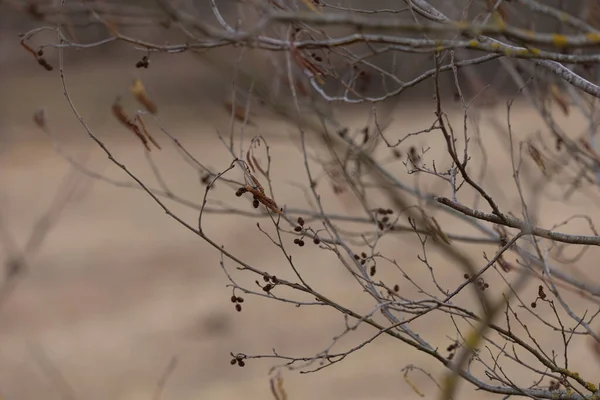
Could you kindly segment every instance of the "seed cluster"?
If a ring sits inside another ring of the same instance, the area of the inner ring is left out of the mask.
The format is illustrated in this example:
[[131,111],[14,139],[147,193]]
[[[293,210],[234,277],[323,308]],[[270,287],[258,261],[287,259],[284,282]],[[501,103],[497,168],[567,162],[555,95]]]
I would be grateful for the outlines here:
[[455,342],[449,345],[446,350],[449,353],[447,357],[448,360],[452,360],[454,357],[458,348],[460,348],[460,344],[456,340]]
[[[298,238],[293,239],[295,240],[292,242],[302,248],[305,244],[305,240],[304,239],[307,231],[312,229],[308,228],[308,229],[303,226],[305,226],[305,222],[303,218],[302,217],[298,217],[297,221],[298,225],[294,227],[294,232],[303,234]],[[321,241],[316,235],[313,239],[313,243],[317,245],[321,243]]]
[[230,361],[230,363],[232,366],[237,364],[239,367],[243,367],[245,366],[245,362],[244,359],[246,358],[244,354],[233,355],[233,353],[230,353],[230,354],[232,358]]
[[245,302],[244,301],[244,299],[242,297],[233,295],[231,297],[231,302],[235,304],[235,307],[236,311],[240,312],[242,311],[242,307],[241,303]]
[[141,60],[136,63],[136,68],[145,68],[147,69],[149,65],[149,60],[148,56],[143,56]]
[[[480,277],[474,282],[478,285],[478,289],[479,289],[482,291],[484,291],[489,288],[489,284],[481,277]],[[467,280],[471,279],[469,275],[465,273],[463,277]]]
[[261,287],[264,292],[269,293],[279,282],[278,278],[274,275],[265,274],[264,276],[263,274],[263,279],[266,283],[263,287],[260,283],[260,282],[256,281],[256,284]]
[[376,210],[376,215],[378,228],[382,231],[387,230],[394,230],[394,227],[392,222],[390,222],[390,215],[392,215],[394,211],[390,209],[386,209],[380,208]]
[[536,300],[531,303],[531,307],[534,308],[538,307],[537,306],[537,302],[538,300],[542,300],[542,301],[546,300],[547,296],[542,285],[539,285],[538,288],[538,292]]
[[[360,262],[361,265],[365,265],[368,261],[372,260],[372,258],[369,258],[367,254],[365,252],[361,252],[361,254],[360,255],[356,254],[353,256],[355,260]],[[369,273],[371,277],[375,275],[376,273],[376,266],[374,263],[370,268],[370,269]]]

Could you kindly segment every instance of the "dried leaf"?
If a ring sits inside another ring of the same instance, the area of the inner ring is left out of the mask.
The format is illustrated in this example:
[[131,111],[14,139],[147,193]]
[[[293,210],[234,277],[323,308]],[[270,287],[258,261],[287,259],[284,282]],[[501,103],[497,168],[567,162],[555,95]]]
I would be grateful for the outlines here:
[[148,140],[146,136],[142,133],[140,129],[128,116],[123,108],[120,104],[118,99],[113,103],[112,110],[113,114],[117,119],[120,122],[136,135],[142,142],[147,150],[152,151],[148,144]]
[[276,374],[278,375],[270,379],[270,383],[271,391],[275,399],[276,400],[287,400],[287,394],[283,386],[283,378],[279,375],[281,374]]
[[147,93],[143,84],[140,79],[135,79],[131,87],[130,88],[131,92],[138,102],[144,106],[149,113],[153,114],[157,114],[157,108],[155,104],[151,101]]
[[254,122],[248,116],[248,120],[246,120],[246,108],[238,104],[234,104],[229,100],[224,103],[225,107],[230,114],[232,114],[235,119],[241,122],[245,122],[249,125],[256,126]]
[[315,5],[313,1],[314,0],[302,0],[303,3],[312,11],[316,13],[321,13],[321,12]]
[[148,139],[152,144],[160,150],[162,150],[161,146],[158,143],[154,138],[149,132],[146,127],[141,116],[137,116],[136,120],[139,122],[141,129],[143,133]]
[[531,157],[545,175],[547,175],[547,169],[542,155],[540,151],[529,141],[527,143],[528,147],[528,151]]
[[551,93],[552,97],[561,109],[564,114],[568,116],[569,114],[569,104],[566,98],[565,99],[565,94],[560,90],[556,84],[552,84],[550,88]]

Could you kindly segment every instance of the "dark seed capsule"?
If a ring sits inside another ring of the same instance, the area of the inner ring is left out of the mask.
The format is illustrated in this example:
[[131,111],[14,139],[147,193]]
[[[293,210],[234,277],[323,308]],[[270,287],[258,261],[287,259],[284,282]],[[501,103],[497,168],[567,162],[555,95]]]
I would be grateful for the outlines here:
[[259,206],[259,201],[255,199],[252,204],[254,208],[258,208]]
[[235,295],[231,297],[231,301],[232,303],[236,303],[238,300],[238,299]]
[[376,272],[376,270],[375,266],[372,266],[370,270],[370,276],[374,276]]
[[297,221],[300,226],[304,226],[305,222],[302,217],[298,217]]
[[317,245],[320,244],[320,239],[318,238],[314,238],[313,241],[313,243]]
[[303,240],[299,240],[298,246],[299,245],[301,247],[302,247],[306,244],[305,243]]
[[237,297],[237,301],[238,303],[242,303],[244,302],[244,298],[240,297]]
[[240,360],[239,359],[238,364],[240,367],[244,367],[245,366],[245,362],[242,360]]
[[272,282],[276,284],[279,282],[278,278],[276,276],[272,276],[271,279]]
[[469,274],[464,273],[466,274],[463,275],[464,279],[469,279],[469,277],[470,279]]
[[387,223],[389,221],[389,217],[387,216],[384,217],[380,220],[384,223]]
[[294,229],[295,232],[298,232],[302,231],[302,227],[300,226],[296,226]]
[[301,239],[295,238],[293,242],[295,243],[293,244],[299,244],[300,240]]
[[236,359],[232,359],[231,361],[230,359],[230,364],[233,365],[237,364],[237,360]]
[[537,305],[536,302],[532,302],[531,304],[531,308],[536,308]]
[[263,291],[268,292],[274,287],[270,284],[266,284],[263,288]]
[[366,258],[367,256],[368,255],[364,252],[362,252],[361,255],[362,258]]
[[356,254],[353,255],[354,259],[359,260],[360,258],[360,256]]
[[238,303],[236,303],[235,307],[236,311],[241,312],[242,308],[242,306]]
[[267,282],[270,280],[270,276],[268,275],[264,275],[263,278],[264,281]]
[[395,291],[393,292],[398,292],[399,290],[399,285],[397,284],[395,284],[393,290]]

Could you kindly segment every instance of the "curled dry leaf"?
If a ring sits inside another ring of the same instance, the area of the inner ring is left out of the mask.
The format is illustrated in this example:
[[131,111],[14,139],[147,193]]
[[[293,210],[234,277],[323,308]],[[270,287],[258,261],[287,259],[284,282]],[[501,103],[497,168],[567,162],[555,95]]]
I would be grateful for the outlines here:
[[544,175],[548,175],[547,169],[545,164],[544,159],[540,151],[535,147],[531,141],[527,142],[528,151],[531,157],[536,164],[541,169],[544,174]]
[[142,132],[140,128],[131,120],[121,105],[118,98],[112,105],[112,111],[117,120],[131,131],[141,140],[147,150],[152,151],[148,144],[148,140],[146,136]]
[[143,105],[148,112],[152,114],[157,114],[157,106],[153,103],[149,97],[143,84],[140,79],[135,79],[132,84],[130,88],[131,92],[138,102]]

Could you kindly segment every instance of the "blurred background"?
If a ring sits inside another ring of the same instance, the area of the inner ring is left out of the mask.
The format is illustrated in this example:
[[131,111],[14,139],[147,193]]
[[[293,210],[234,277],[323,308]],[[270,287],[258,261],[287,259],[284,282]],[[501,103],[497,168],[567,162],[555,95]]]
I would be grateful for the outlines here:
[[[16,259],[25,271],[14,286],[3,286],[0,301],[0,396],[4,399],[153,399],[161,391],[163,399],[270,399],[269,372],[274,360],[249,360],[244,368],[230,365],[230,353],[269,354],[273,350],[295,356],[312,355],[322,350],[343,327],[343,319],[332,311],[297,308],[262,299],[247,297],[241,313],[235,311],[217,252],[168,216],[142,191],[129,187],[131,180],[92,142],[67,103],[57,68],[56,50],[46,48],[46,57],[55,69],[46,72],[19,43],[19,34],[46,24],[13,6],[18,2],[0,0],[0,257],[9,267]],[[231,94],[231,75],[219,73],[189,53],[153,55],[149,69],[134,68],[143,54],[122,42],[91,48],[65,51],[65,77],[75,106],[95,134],[108,146],[112,154],[146,182],[159,186],[151,167],[155,165],[172,192],[200,204],[205,190],[198,176],[155,125],[151,129],[164,149],[152,152],[151,162],[138,140],[112,117],[111,106],[119,95],[127,108],[136,107],[128,89],[133,79],[141,78],[158,107],[161,122],[198,160],[220,172],[229,166],[231,158],[216,132],[228,132],[231,120],[223,103]],[[381,338],[341,363],[314,374],[285,373],[285,387],[291,399],[407,399],[436,396],[438,390],[424,374],[411,379],[421,392],[414,392],[402,377],[401,367],[414,363],[435,375],[441,371],[435,362],[389,339]],[[256,219],[209,213],[205,222],[208,235],[246,260],[281,276],[288,274],[282,256],[256,228]],[[306,182],[299,150],[288,143],[286,127],[279,121],[259,117],[247,135],[265,134],[273,147],[274,163],[279,166],[274,182],[280,185],[277,201],[288,206],[306,205],[294,182]],[[358,308],[363,307],[349,278],[330,255],[293,249],[294,257],[309,276],[328,284],[330,295]],[[432,123],[431,84],[407,91],[393,115],[398,134],[425,128]],[[395,257],[426,277],[414,251],[416,239],[387,244]],[[165,43],[182,39],[179,32],[159,26],[139,26],[126,33]],[[482,81],[500,91],[512,89],[494,62],[479,71]],[[530,133],[540,124],[536,116],[525,108],[515,111],[515,132]],[[369,116],[369,107],[340,108],[345,124],[359,128]],[[76,30],[79,42],[92,42],[107,37],[104,24]],[[350,212],[358,209],[357,203],[324,191],[324,202]],[[240,206],[229,187],[217,184],[210,197]],[[443,347],[450,343],[443,325],[428,327],[429,338]],[[198,211],[174,203],[166,203],[193,226]],[[67,158],[114,182],[90,178],[75,171]],[[447,282],[460,281],[462,273],[450,267],[438,273]],[[496,174],[497,195],[505,195],[501,185],[512,183],[510,175]],[[186,2],[200,14],[210,12],[209,1]],[[574,349],[571,358],[585,360],[590,349],[584,345]],[[491,399],[464,386],[461,398]],[[43,108],[49,136],[33,118]],[[405,62],[406,74],[418,73],[419,60]],[[55,33],[47,32],[35,38],[35,43],[55,41]],[[358,331],[351,341],[357,343],[374,332]],[[237,53],[215,52],[225,60],[233,60]],[[506,109],[492,107],[486,112],[503,116]],[[585,121],[570,120],[571,126],[583,129]],[[556,207],[556,215],[570,211]],[[258,70],[269,76],[258,60]],[[479,89],[475,84],[469,89],[475,94]]]

